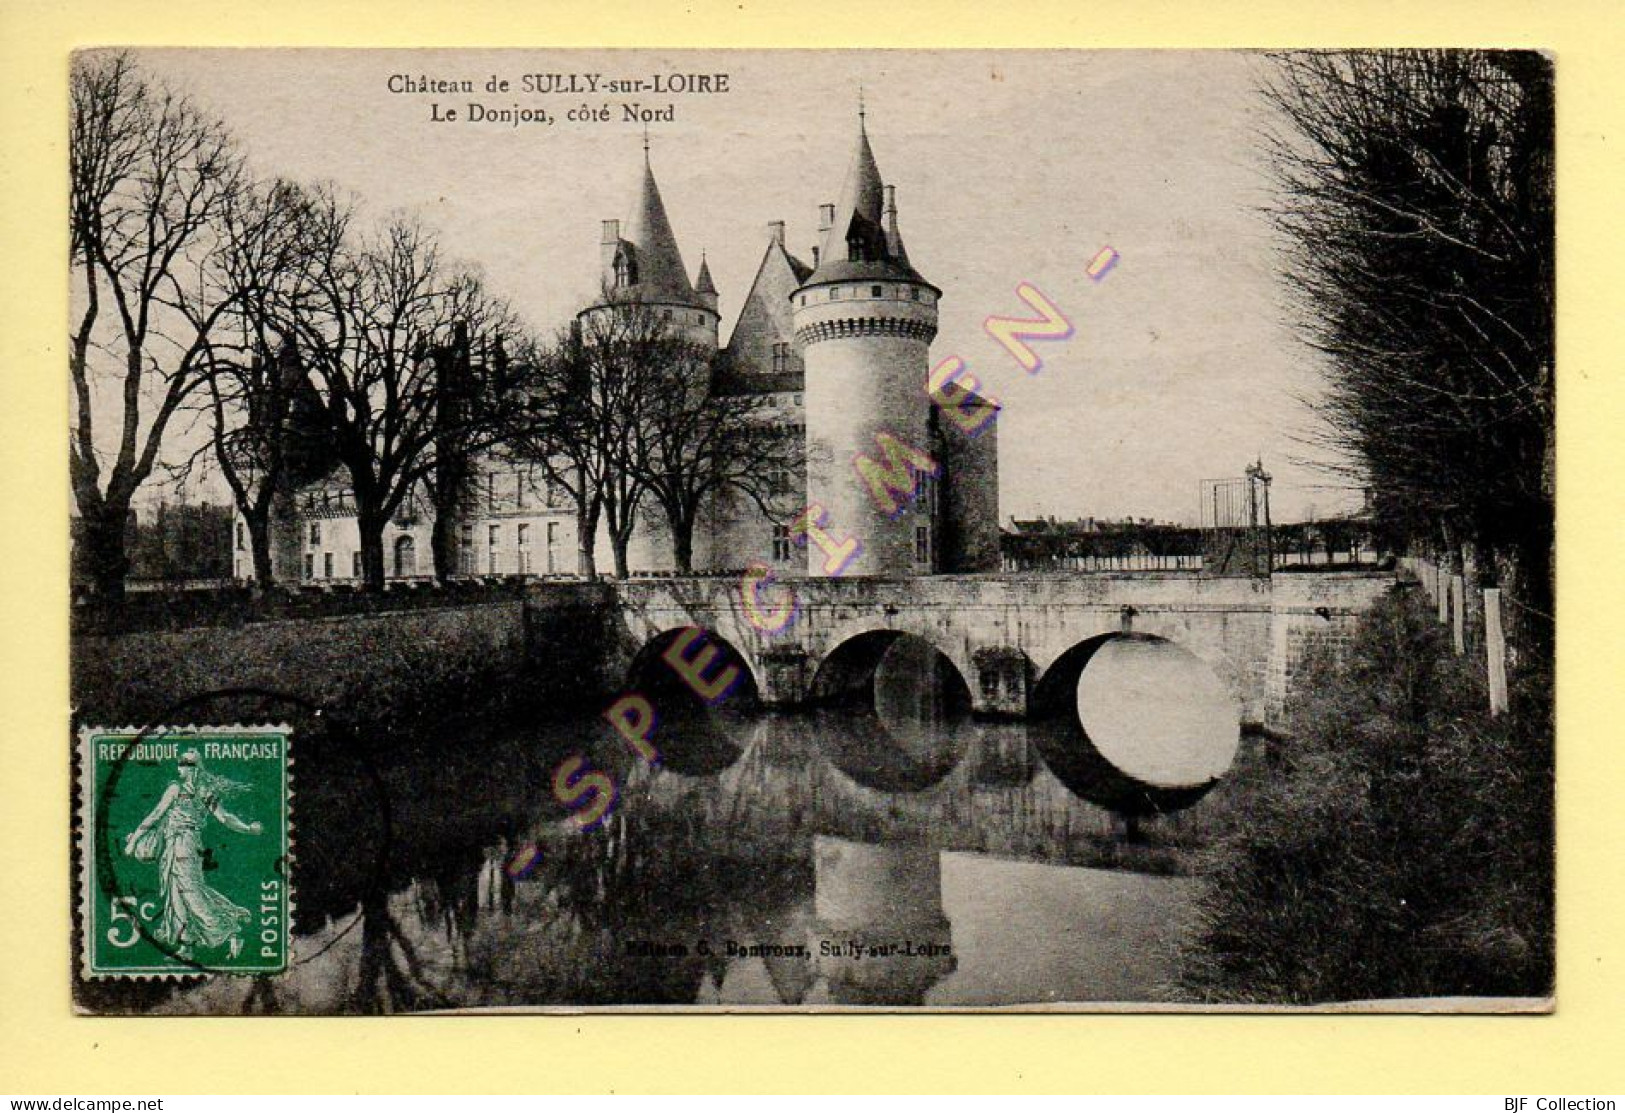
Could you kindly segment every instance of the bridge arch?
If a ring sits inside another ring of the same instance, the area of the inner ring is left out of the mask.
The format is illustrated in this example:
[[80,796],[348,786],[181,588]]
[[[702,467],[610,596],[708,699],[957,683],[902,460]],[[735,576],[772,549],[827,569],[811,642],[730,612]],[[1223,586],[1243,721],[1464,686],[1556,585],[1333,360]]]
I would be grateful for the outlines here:
[[910,624],[900,625],[892,622],[865,617],[838,625],[819,640],[822,649],[815,649],[808,697],[816,698],[820,676],[830,662],[842,655],[859,651],[866,657],[877,648],[882,652],[900,636],[908,636],[926,644],[949,662],[967,691],[974,693],[973,679],[976,673],[961,646],[940,637],[933,631]]
[[[697,630],[681,651],[681,656],[699,662],[706,646],[714,646],[716,650],[713,660],[704,670],[705,676],[714,677],[730,666],[738,668],[739,678],[726,693],[713,702],[759,701],[761,695],[760,674],[756,664],[738,643],[724,633],[700,625],[677,625],[659,629],[645,638],[642,645],[633,655],[627,669],[625,680],[627,686],[632,688],[663,674],[686,690],[675,669],[662,658],[691,630]],[[664,688],[664,680],[655,683]]]
[[1241,706],[1211,664],[1185,647],[1158,635],[1118,631],[1089,637],[1064,650],[1035,685],[1031,706],[1034,740],[1046,764],[1075,794],[1128,815],[1171,811],[1191,805],[1213,788],[1227,771],[1240,745]]
[[938,784],[959,765],[969,744],[971,693],[963,672],[939,646],[912,631],[876,625],[836,641],[819,662],[808,692],[821,714],[840,717],[840,729],[830,732],[827,757],[840,772],[860,786],[889,793],[922,791]]
[[[710,629],[694,626],[674,626],[654,634],[633,656],[626,673],[625,691],[645,697],[652,706],[657,723],[650,737],[664,767],[688,776],[711,776],[736,763],[748,745],[750,730],[742,714],[760,705],[761,691],[753,665],[732,641]],[[699,683],[723,681],[729,669],[736,670],[733,681],[708,699],[667,658],[668,653],[687,664],[684,671],[698,670]]]

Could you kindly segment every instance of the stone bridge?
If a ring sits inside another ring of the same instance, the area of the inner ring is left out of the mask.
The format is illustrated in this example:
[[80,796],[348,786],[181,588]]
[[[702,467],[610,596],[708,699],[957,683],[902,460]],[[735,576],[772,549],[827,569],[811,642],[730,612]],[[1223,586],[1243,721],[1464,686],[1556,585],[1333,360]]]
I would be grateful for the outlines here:
[[611,683],[624,682],[638,658],[680,629],[698,625],[724,641],[744,660],[764,704],[788,708],[810,700],[824,674],[857,646],[885,644],[897,634],[914,634],[943,653],[957,668],[970,691],[975,712],[986,715],[1027,715],[1029,695],[1067,652],[1106,636],[1125,632],[1162,638],[1184,647],[1208,664],[1236,696],[1246,725],[1276,726],[1304,654],[1315,642],[1345,641],[1357,617],[1395,580],[1391,573],[1304,573],[1255,578],[1221,578],[1179,573],[1139,574],[978,574],[896,579],[860,578],[792,579],[766,584],[759,590],[765,609],[795,591],[795,616],[779,633],[766,633],[749,621],[739,579],[665,577],[614,584]]

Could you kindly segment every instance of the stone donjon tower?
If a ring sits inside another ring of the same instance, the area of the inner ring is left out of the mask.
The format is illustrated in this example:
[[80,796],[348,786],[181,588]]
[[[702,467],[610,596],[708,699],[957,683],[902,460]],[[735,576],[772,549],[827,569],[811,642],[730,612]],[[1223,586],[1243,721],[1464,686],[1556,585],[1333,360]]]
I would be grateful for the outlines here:
[[[855,151],[837,204],[822,206],[814,273],[792,295],[795,341],[805,364],[807,499],[828,511],[824,528],[837,537],[859,539],[863,550],[840,573],[846,575],[908,576],[932,571],[937,544],[932,482],[921,477],[916,499],[890,514],[855,468],[856,457],[866,456],[883,466],[890,463],[876,439],[884,434],[917,453],[931,451],[930,404],[925,392],[930,343],[937,331],[939,290],[911,267],[898,229],[895,191],[881,180],[860,108]],[[808,573],[825,576],[825,555],[816,545],[808,545]]]

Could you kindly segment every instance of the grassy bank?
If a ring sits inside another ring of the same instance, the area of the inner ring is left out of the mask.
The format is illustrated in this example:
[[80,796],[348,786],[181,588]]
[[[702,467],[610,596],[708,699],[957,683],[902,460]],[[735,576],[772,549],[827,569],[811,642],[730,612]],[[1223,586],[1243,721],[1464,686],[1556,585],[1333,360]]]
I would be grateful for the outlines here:
[[1512,712],[1490,719],[1481,667],[1452,653],[1446,634],[1413,590],[1400,588],[1386,596],[1363,621],[1345,657],[1318,657],[1291,714],[1291,737],[1279,743],[1247,809],[1233,815],[1203,859],[1206,887],[1196,924],[1183,946],[1177,996],[1205,1001],[1297,1003],[1442,995],[1540,995],[1550,991],[1553,973],[1553,728],[1550,668],[1527,664],[1514,672]]

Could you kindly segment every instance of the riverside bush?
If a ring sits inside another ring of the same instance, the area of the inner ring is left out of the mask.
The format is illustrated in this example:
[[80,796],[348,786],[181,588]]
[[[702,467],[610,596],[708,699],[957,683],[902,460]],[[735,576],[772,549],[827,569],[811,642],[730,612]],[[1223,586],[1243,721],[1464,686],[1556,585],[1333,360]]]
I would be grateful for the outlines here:
[[1513,673],[1513,710],[1490,719],[1481,666],[1474,657],[1459,658],[1413,588],[1391,591],[1363,620],[1345,654],[1313,654],[1302,696],[1290,710],[1291,738],[1272,744],[1269,768],[1249,806],[1234,813],[1200,863],[1207,883],[1181,954],[1177,996],[1205,1001],[1295,1003],[1449,995],[1545,995],[1553,978],[1553,721],[1549,665],[1526,662]]

